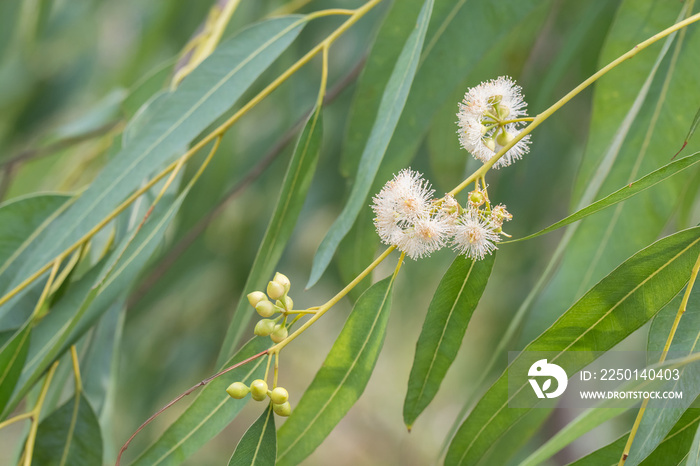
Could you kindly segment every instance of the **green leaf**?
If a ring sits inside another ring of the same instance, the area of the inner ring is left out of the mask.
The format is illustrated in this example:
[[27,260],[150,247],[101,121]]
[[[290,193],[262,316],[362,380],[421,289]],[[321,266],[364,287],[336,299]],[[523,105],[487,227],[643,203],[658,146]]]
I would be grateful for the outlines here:
[[[503,0],[496,2],[485,0],[438,1],[435,6],[413,88],[397,126],[379,175],[382,180],[388,179],[391,173],[408,165],[419,146],[436,114],[448,98],[463,86],[465,79],[482,59],[498,53],[499,40],[511,32],[522,21],[537,22],[546,15],[551,2],[539,0]],[[378,101],[403,42],[409,33],[418,9],[415,0],[402,0],[394,5],[382,27],[368,59],[368,63],[359,83],[351,110],[343,166],[343,173],[354,173],[359,162],[357,158],[362,152],[379,106]],[[527,17],[539,7],[539,17]],[[452,114],[457,112],[457,102],[454,103]],[[500,62],[499,69],[508,66]],[[511,57],[500,61],[512,61]],[[481,46],[470,46],[477,43]]]
[[279,430],[278,464],[281,466],[298,464],[317,448],[346,414],[364,391],[377,361],[384,339],[391,306],[391,293],[393,282],[393,275],[380,281],[370,287],[358,300],[321,368],[288,419]]
[[434,0],[426,0],[417,21],[416,27],[407,40],[393,70],[383,94],[375,122],[359,163],[358,171],[348,199],[343,210],[330,229],[321,243],[315,255],[307,288],[315,284],[320,278],[329,264],[339,244],[352,227],[365,201],[393,134],[402,112],[417,69],[423,44],[433,8]]
[[55,304],[51,310],[34,328],[26,364],[22,372],[17,390],[8,406],[15,406],[50,365],[91,327],[96,323],[99,318],[128,289],[160,243],[167,229],[189,191],[185,189],[172,203],[162,200],[143,227],[124,240],[120,246],[107,258],[87,273]]
[[[675,466],[681,463],[692,441],[700,420],[700,409],[689,409],[674,426],[669,434],[649,457],[640,464],[644,466]],[[625,434],[614,442],[574,462],[569,466],[614,466],[618,464],[629,435]]]
[[9,330],[12,335],[0,348],[0,413],[3,411],[14,390],[23,368],[29,347],[31,326],[26,325],[14,332]]
[[404,0],[401,2],[392,4],[379,29],[377,36],[372,45],[362,72],[357,81],[357,86],[350,111],[339,167],[341,173],[346,178],[354,176],[362,153],[367,143],[367,139],[372,130],[384,90],[391,75],[397,60],[408,38],[413,31],[424,0]]
[[[526,347],[524,351],[555,351],[559,354],[551,359],[569,373],[574,373],[593,361],[591,351],[604,352],[613,347],[650,319],[677,294],[684,285],[700,250],[700,226],[674,234],[662,239],[640,251],[622,264],[591,289],[550,327]],[[508,373],[507,369],[480,400],[460,428],[451,443],[446,460],[447,464],[462,465],[476,464],[492,444],[506,432],[509,427],[528,412],[529,408],[509,408]],[[527,380],[518,381],[516,385],[522,388],[526,386]],[[530,393],[518,391],[512,398]],[[509,374],[520,379],[522,374]]]
[[244,434],[236,448],[228,464],[230,466],[275,466],[277,446],[274,414],[271,403],[268,407],[258,419]]
[[[228,396],[226,389],[232,382],[239,381],[249,385],[253,380],[264,377],[266,357],[260,357],[247,364],[243,365],[212,381],[204,387],[194,401],[145,452],[138,457],[132,466],[178,465],[224,429],[232,421],[245,405],[249,399],[236,400]],[[267,349],[269,345],[269,339],[256,337],[243,346],[223,367],[229,367]]]
[[700,466],[700,429],[697,429],[690,448],[685,466]]
[[[651,173],[669,162],[669,149],[683,137],[686,129],[677,122],[691,119],[697,108],[686,97],[695,90],[689,82],[696,73],[696,58],[700,37],[696,30],[688,29],[685,35],[681,32],[662,41],[620,65],[619,69],[595,82],[593,109],[586,149],[575,184],[572,199],[573,211],[582,208],[632,182],[644,174]],[[537,318],[528,319],[522,332],[521,342],[526,342],[541,332],[556,319],[561,305],[568,306],[631,254],[654,241],[663,234],[665,225],[672,225],[675,211],[692,170],[687,170],[676,175],[672,183],[661,183],[597,215],[588,217],[569,227],[550,268],[554,272],[537,299],[532,300],[532,307],[537,310]],[[606,64],[640,42],[679,20],[687,5],[645,0],[624,0],[618,10],[600,56],[599,64]],[[669,112],[675,115],[674,119],[663,118]],[[690,153],[700,150],[700,146],[694,145]]]
[[522,461],[518,466],[534,466],[542,464],[581,436],[607,421],[627,411],[631,406],[626,406],[621,408],[597,406],[586,411],[577,417],[560,430],[544,444]]
[[[62,213],[69,204],[70,196],[58,194],[40,194],[15,199],[0,205],[0,293],[8,287],[10,281],[13,277],[5,272],[19,255],[28,254],[38,245],[33,241],[56,217]],[[0,311],[0,318],[6,314],[11,306],[1,306]]]
[[[666,389],[683,393],[683,399],[671,401],[660,399],[650,399],[640,423],[626,465],[635,466],[650,454],[665,437],[686,410],[700,394],[700,374],[695,365],[680,368],[680,379]],[[677,359],[700,351],[700,290],[696,283],[692,290],[684,313],[680,321],[669,352],[669,358]],[[654,317],[649,333],[647,350],[657,357],[663,349],[674,319],[679,310],[681,294]]]
[[457,256],[441,280],[430,304],[420,336],[417,342],[415,355],[408,383],[408,387],[403,410],[404,422],[410,430],[411,426],[436,395],[439,388],[460,347],[470,319],[484,291],[494,263],[495,253],[480,261],[474,261],[461,255]]
[[218,363],[221,364],[235,349],[248,326],[253,315],[246,296],[253,291],[265,289],[266,284],[274,272],[294,229],[305,200],[314,175],[320,152],[323,138],[322,109],[319,107],[311,114],[300,136],[290,162],[280,191],[278,200],[252,266],[232,320],[229,325],[225,340],[220,351]]
[[579,220],[625,200],[637,194],[686,169],[691,167],[700,162],[700,151],[694,154],[670,163],[650,173],[638,180],[597,201],[567,217],[536,233],[511,241],[506,241],[506,243],[527,240],[550,232]]
[[[143,179],[169,160],[222,114],[227,111],[272,62],[291,44],[305,24],[306,19],[297,15],[268,20],[249,27],[221,45],[181,83],[179,87],[165,99],[160,100],[154,112],[158,115],[148,121],[148,127],[138,132],[138,136],[112,158],[90,186],[50,228],[37,237],[37,249],[28,257],[24,254],[17,258],[12,265],[0,273],[0,284],[12,277],[10,288],[17,285],[82,237],[100,221],[106,217],[133,191],[140,185]],[[6,292],[7,287],[0,287],[0,293]]]
[[38,428],[37,437],[32,460],[32,465],[43,466],[90,466],[101,465],[103,448],[100,428],[97,418],[87,400],[81,394],[72,398],[41,422]]

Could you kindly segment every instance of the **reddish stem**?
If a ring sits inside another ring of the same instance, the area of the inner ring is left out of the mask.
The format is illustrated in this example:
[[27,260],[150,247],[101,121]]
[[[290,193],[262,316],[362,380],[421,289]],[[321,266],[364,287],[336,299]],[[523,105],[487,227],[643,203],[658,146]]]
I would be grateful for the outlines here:
[[119,466],[122,455],[126,450],[131,442],[140,431],[144,428],[163,412],[186,396],[190,394],[197,389],[207,384],[211,381],[228,372],[267,354],[268,349],[263,351],[229,367],[201,381],[175,398],[151,416],[143,423],[139,427],[123,445],[120,450],[116,460],[115,466]]

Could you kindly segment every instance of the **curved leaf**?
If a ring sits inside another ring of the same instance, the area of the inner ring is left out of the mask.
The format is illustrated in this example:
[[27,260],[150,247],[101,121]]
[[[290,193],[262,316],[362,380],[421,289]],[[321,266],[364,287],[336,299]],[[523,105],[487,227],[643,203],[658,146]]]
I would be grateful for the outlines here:
[[43,466],[90,466],[101,465],[103,448],[100,427],[96,416],[86,398],[81,395],[76,395],[41,422],[38,428],[36,442],[32,459],[32,465]]
[[[590,351],[607,351],[625,338],[651,318],[667,303],[673,298],[684,285],[700,250],[700,226],[674,234],[658,241],[637,253],[622,264],[590,290],[550,327],[526,347],[524,351],[556,351],[559,355],[551,359],[570,373],[575,373],[593,360]],[[527,384],[527,379],[518,380],[519,391],[509,397],[508,388],[508,371],[506,370],[481,399],[461,426],[451,443],[446,459],[447,464],[462,465],[476,464],[495,440],[501,437],[507,429],[528,412],[529,408],[508,408],[509,401],[518,396]],[[521,377],[521,374],[510,374],[511,377]]]
[[307,288],[315,284],[325,271],[341,241],[352,227],[365,201],[405,105],[416,71],[433,7],[434,0],[426,0],[419,15],[416,27],[407,40],[393,70],[383,94],[375,122],[359,163],[358,172],[346,205],[322,241],[315,255]]
[[219,365],[228,358],[240,341],[254,313],[249,312],[250,306],[246,297],[252,291],[263,289],[274,272],[293,231],[306,198],[316,167],[321,149],[323,133],[322,110],[319,106],[310,116],[300,136],[291,159],[280,191],[278,200],[250,271],[220,352],[218,361]]
[[251,426],[244,434],[236,448],[228,464],[230,466],[275,466],[277,446],[274,414],[271,403],[260,417]]
[[[237,368],[211,382],[203,388],[197,397],[181,416],[144,452],[138,457],[132,466],[178,465],[226,427],[247,403],[248,399],[237,400],[229,397],[225,390],[234,380],[249,384],[254,380],[264,376],[265,368],[265,357],[261,357],[251,362]],[[225,367],[233,365],[265,350],[269,345],[269,339],[255,337],[244,346],[226,363]]]
[[[306,18],[298,16],[289,16],[269,20],[249,27],[221,45],[181,83],[179,87],[165,98],[157,100],[157,108],[148,110],[150,115],[158,115],[148,120],[148,127],[138,131],[134,139],[116,155],[109,162],[89,187],[64,214],[36,239],[37,248],[30,256],[23,254],[0,274],[0,284],[11,276],[10,287],[20,283],[82,237],[122,202],[125,197],[139,186],[142,179],[164,164],[232,106],[246,90],[291,43],[305,25]],[[0,294],[9,288],[2,287]]]
[[390,311],[393,275],[373,284],[358,300],[321,368],[288,419],[279,430],[278,464],[281,466],[298,464],[318,447],[359,398],[365,389],[376,363],[383,343]]
[[495,253],[480,261],[474,261],[461,255],[457,256],[441,280],[430,304],[420,336],[417,342],[415,355],[408,383],[408,387],[403,410],[404,423],[410,429],[415,420],[434,398],[449,368],[453,362],[460,347],[470,319],[484,291],[494,263]]
[[550,232],[579,220],[625,200],[694,165],[700,161],[700,151],[694,154],[670,163],[650,173],[638,180],[597,201],[544,229],[540,231],[524,237],[509,241],[503,243],[517,242],[533,238]]

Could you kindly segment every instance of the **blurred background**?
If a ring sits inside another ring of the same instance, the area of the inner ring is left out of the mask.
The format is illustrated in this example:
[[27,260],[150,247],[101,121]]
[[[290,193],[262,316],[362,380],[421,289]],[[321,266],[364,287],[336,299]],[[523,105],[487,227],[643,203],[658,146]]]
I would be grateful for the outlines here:
[[[320,60],[314,60],[228,131],[215,158],[185,202],[166,239],[130,294],[118,357],[118,376],[104,382],[115,386],[106,461],[143,420],[175,396],[215,371],[215,360],[275,203],[293,143],[277,148],[313,104],[319,86]],[[118,1],[12,0],[0,2],[0,200],[5,201],[39,191],[77,192],[92,180],[109,156],[109,149],[141,104],[158,89],[169,85],[173,67],[189,40],[205,21],[213,1],[187,0]],[[491,280],[468,328],[459,356],[435,399],[408,434],[402,422],[402,406],[415,346],[431,296],[454,254],[445,250],[419,262],[407,261],[397,282],[389,330],[380,359],[364,395],[305,465],[426,465],[435,462],[447,433],[466,401],[482,393],[489,385],[476,386],[507,324],[543,271],[562,233],[557,232],[526,243],[501,246]],[[445,99],[408,160],[392,145],[375,184],[380,187],[405,161],[426,175],[438,193],[446,192],[479,165],[459,147],[455,131],[457,104],[467,87],[500,75],[511,75],[522,87],[533,116],[597,70],[601,50],[620,2],[609,0],[536,2],[515,24],[495,37],[482,37],[441,50],[441,60],[453,60],[472,47],[488,47],[488,53],[461,78],[461,84]],[[303,292],[316,248],[341,209],[359,156],[349,120],[358,75],[392,3],[387,1],[364,18],[332,46],[329,82],[332,96],[325,109],[325,133],[320,162],[301,217],[278,269],[291,278],[294,302],[310,307],[324,302],[347,283],[361,258],[350,251],[360,236],[371,255],[379,240],[358,225],[342,245],[339,257],[316,287]],[[506,231],[518,238],[563,218],[570,210],[572,187],[584,153],[592,104],[592,90],[587,90],[534,132],[531,154],[511,169],[494,172],[488,178],[491,199],[506,204],[515,217]],[[283,353],[280,381],[290,392],[293,406],[317,372],[353,304],[347,298]],[[259,414],[261,406],[250,403],[226,430],[184,464],[219,464],[228,457],[244,431]],[[343,19],[329,18],[312,22],[284,55],[266,72],[252,90],[256,92],[334,29]],[[229,37],[245,26],[274,13],[287,2],[280,0],[243,0],[223,37]],[[618,419],[585,437],[558,456],[554,464],[570,461],[614,438],[629,419]],[[185,407],[174,407],[141,433],[128,452],[133,455],[149,444]],[[524,451],[556,432],[577,413],[560,408]],[[363,1],[318,0],[300,3],[299,13],[334,7],[355,8]],[[21,440],[22,428],[12,428],[0,436],[2,453]],[[697,218],[696,185],[689,194],[687,224]],[[374,273],[375,278],[388,275],[395,265],[395,257]],[[460,2],[437,1],[436,9],[456,8]],[[431,24],[426,44],[439,25]],[[370,218],[366,207],[359,222]],[[185,177],[199,165],[196,158]]]

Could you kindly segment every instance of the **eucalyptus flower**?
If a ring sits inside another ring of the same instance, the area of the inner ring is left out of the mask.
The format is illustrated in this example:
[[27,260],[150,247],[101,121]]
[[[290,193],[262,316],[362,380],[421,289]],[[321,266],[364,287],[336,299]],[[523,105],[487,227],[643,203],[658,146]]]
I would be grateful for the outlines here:
[[[459,106],[457,117],[459,139],[462,147],[468,151],[477,159],[485,163],[520,133],[520,129],[526,122],[516,121],[527,117],[526,109],[527,105],[523,99],[521,87],[508,77],[503,76],[480,84],[468,90]],[[519,159],[529,151],[530,136],[526,135],[502,156],[492,167],[497,168],[507,166]]]
[[497,248],[495,244],[500,241],[500,237],[496,232],[494,227],[489,220],[482,219],[478,210],[472,208],[466,211],[458,220],[454,228],[453,248],[458,252],[474,260],[482,260],[487,254],[491,254]]

